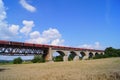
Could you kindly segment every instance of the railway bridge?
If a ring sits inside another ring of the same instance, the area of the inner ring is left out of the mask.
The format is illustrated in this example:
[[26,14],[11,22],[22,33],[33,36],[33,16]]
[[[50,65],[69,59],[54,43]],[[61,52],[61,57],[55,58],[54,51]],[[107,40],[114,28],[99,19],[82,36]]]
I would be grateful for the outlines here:
[[77,61],[75,60],[79,60],[80,56],[83,59],[87,59],[95,56],[99,54],[103,54],[104,56],[104,50],[102,50],[89,49],[81,48],[70,47],[62,46],[56,46],[52,45],[38,44],[30,43],[22,42],[18,42],[10,41],[0,40],[0,55],[14,56],[18,55],[17,56],[19,55],[20,56],[37,55],[43,55],[43,57],[44,57],[46,61],[53,61],[53,54],[57,52],[58,53],[63,57],[63,61],[68,61],[68,57],[71,55],[75,56],[73,58],[73,60]]

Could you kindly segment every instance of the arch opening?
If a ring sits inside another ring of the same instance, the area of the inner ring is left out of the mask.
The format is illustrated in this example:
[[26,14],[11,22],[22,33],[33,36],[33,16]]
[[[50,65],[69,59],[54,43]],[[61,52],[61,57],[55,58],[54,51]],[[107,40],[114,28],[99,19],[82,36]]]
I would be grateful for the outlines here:
[[55,62],[58,62],[63,61],[63,56],[64,58],[65,54],[63,51],[58,51],[54,52],[52,56],[53,56],[52,60]]
[[86,54],[84,52],[80,52],[80,59],[84,59],[83,58]]
[[69,54],[68,59],[70,61],[72,61],[75,57],[77,54],[73,51],[72,50]]
[[91,51],[89,54],[89,58],[93,58],[93,53]]
[[102,52],[99,54],[104,55]]
[[104,57],[102,53],[96,52],[95,55],[94,59],[95,57],[95,59],[102,58]]
[[95,55],[96,56],[100,55],[96,52]]

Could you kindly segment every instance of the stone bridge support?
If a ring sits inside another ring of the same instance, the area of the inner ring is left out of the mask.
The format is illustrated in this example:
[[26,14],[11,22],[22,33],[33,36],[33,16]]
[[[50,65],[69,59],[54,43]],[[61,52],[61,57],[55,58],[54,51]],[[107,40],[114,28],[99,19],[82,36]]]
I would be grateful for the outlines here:
[[50,47],[48,51],[48,53],[45,59],[47,60],[45,61],[53,61],[53,53],[57,52],[58,51],[63,52],[64,53],[63,60],[64,61],[68,61],[68,55],[69,51],[61,50],[55,50]]
[[[102,53],[101,52],[97,52],[93,51],[92,52],[90,51],[75,51],[63,50],[51,49],[53,48],[49,47],[48,52],[45,58],[47,62],[48,61],[53,61],[53,53],[57,52],[61,54],[62,52],[63,56],[63,61],[68,61],[69,53],[71,53],[75,54],[75,58],[74,56],[73,61],[78,61],[80,56],[80,53],[82,52],[86,55],[85,56],[84,55],[82,59],[84,60],[89,59],[90,56],[91,58],[97,55],[96,54],[96,53],[100,54]],[[102,54],[104,54],[104,53],[103,51]],[[92,53],[92,57],[91,55]]]
[[89,53],[91,52],[87,51],[84,51],[85,55],[83,58],[83,60],[87,60],[89,57]]
[[80,51],[73,51],[77,54],[76,55],[73,60],[74,61],[78,61],[79,59]]
[[46,61],[53,61],[52,58],[52,49],[53,48],[49,47],[48,52],[45,58]]
[[91,57],[95,57],[95,53],[97,52],[92,52],[93,56]]
[[63,56],[63,61],[68,61],[68,55],[69,51],[63,51],[65,54],[64,58]]

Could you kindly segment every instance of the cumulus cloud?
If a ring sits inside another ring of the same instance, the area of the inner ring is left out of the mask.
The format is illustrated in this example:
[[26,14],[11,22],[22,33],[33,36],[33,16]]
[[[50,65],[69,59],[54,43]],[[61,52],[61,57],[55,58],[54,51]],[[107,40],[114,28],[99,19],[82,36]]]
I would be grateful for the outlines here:
[[41,35],[40,36],[40,32],[36,31],[35,31],[31,33],[30,34],[30,39],[26,40],[26,42],[37,43],[45,44],[58,45],[63,45],[64,40],[62,38],[61,40],[61,35],[57,29],[53,28],[49,28],[48,30],[43,31]]
[[6,13],[3,1],[1,0],[0,1],[0,39],[8,39],[13,38],[18,34],[17,30],[18,32],[19,27],[20,26],[16,25],[13,24],[9,26],[9,25],[6,20],[5,20],[7,16],[6,17]]
[[15,35],[19,34],[18,33],[19,27],[19,25],[13,25],[15,24],[12,25],[8,28],[11,33]]
[[63,39],[56,39],[52,41],[51,44],[52,45],[63,45],[64,41]]
[[62,37],[61,36],[61,35],[57,29],[48,28],[50,29],[48,30],[43,31],[42,35],[43,33],[43,37],[45,37],[49,39],[54,39]]
[[24,25],[22,29],[20,29],[20,32],[25,34],[26,35],[27,35],[31,32],[33,27],[34,27],[34,22],[32,21],[23,20],[23,25]]
[[90,49],[102,49],[103,48],[100,44],[99,42],[95,42],[94,44],[87,44],[79,45],[78,47]]
[[4,4],[2,0],[0,0],[0,22],[6,18],[6,14]]
[[31,39],[35,39],[40,37],[40,33],[37,31],[33,31],[35,32],[30,33],[30,37]]
[[20,0],[20,5],[21,3],[22,7],[31,12],[35,12],[36,10],[37,9],[33,6],[27,3],[26,0]]

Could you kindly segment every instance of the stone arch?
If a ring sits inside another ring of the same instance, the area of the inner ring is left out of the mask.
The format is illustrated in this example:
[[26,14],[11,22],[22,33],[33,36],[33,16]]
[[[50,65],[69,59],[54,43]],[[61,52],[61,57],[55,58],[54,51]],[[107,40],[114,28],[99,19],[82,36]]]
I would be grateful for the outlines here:
[[65,53],[62,51],[55,51],[58,52],[61,56],[65,56]]
[[96,51],[95,56],[99,55],[98,51],[97,53]]
[[77,53],[73,51],[70,51],[70,53],[68,57],[69,62],[70,61],[74,59],[75,57],[76,55],[77,57]]
[[104,53],[102,52],[99,54],[104,55]]
[[89,58],[92,58],[94,56],[92,52],[89,53]]
[[52,60],[58,62],[59,61],[63,61],[64,59],[63,58],[65,55],[64,51],[54,51],[52,54],[53,58],[52,56]]
[[83,52],[80,52],[80,55],[81,59],[85,56],[86,56],[85,52],[81,51]]

